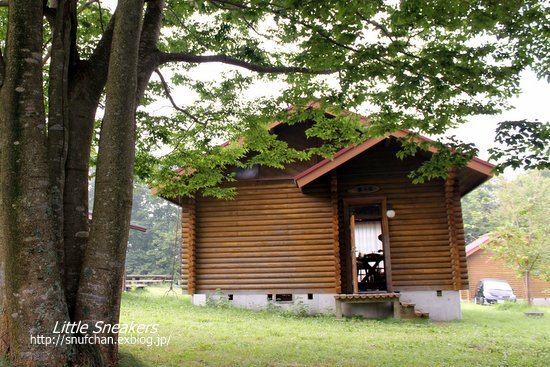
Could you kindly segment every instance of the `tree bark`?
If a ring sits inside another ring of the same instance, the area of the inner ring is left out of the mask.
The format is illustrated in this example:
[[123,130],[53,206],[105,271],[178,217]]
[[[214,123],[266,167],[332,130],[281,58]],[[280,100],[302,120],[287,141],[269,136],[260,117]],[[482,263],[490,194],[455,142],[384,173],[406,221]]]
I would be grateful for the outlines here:
[[72,0],[59,0],[53,30],[49,75],[48,106],[48,154],[50,178],[50,192],[52,203],[52,211],[54,223],[53,227],[60,271],[63,277],[64,250],[63,239],[63,196],[65,180],[65,165],[68,145],[69,111],[68,95],[69,77],[69,68],[74,67],[73,53],[75,40],[73,36],[76,25],[73,21],[76,17],[76,2]]
[[[125,15],[117,18],[114,29],[106,91],[106,103],[105,116],[101,128],[96,177],[96,191],[94,201],[94,216],[92,220],[89,242],[85,252],[78,293],[75,319],[93,325],[100,320],[108,324],[118,324],[120,306],[121,286],[129,229],[132,200],[132,186],[135,151],[135,100],[127,96],[135,96],[137,84],[137,63],[141,25],[138,19],[142,19],[143,1],[129,0],[119,0],[117,12]],[[117,344],[99,345],[103,365],[114,366],[118,360],[118,351]],[[116,334],[111,332],[102,335],[115,338]]]
[[89,61],[80,63],[76,73],[70,81],[69,100],[69,137],[67,157],[65,167],[64,202],[64,249],[65,291],[70,315],[73,319],[82,263],[89,236],[89,194],[88,189],[90,156],[96,112],[107,78],[108,65],[115,17],[114,15]]
[[147,2],[147,8],[144,17],[143,27],[141,33],[139,48],[138,70],[137,73],[136,108],[138,107],[148,85],[151,75],[158,66],[160,61],[157,46],[161,30],[163,14],[165,4],[164,0]]
[[5,59],[5,76],[0,96],[0,290],[2,305],[2,317],[0,323],[2,352],[8,352],[13,363],[29,366],[45,365],[50,366],[64,365],[69,355],[69,347],[64,345],[46,347],[31,341],[31,336],[52,336],[55,322],[66,322],[68,318],[55,246],[54,222],[51,211],[50,180],[48,167],[46,125],[43,98],[42,67],[42,2],[30,0],[12,0],[9,7],[8,35]]

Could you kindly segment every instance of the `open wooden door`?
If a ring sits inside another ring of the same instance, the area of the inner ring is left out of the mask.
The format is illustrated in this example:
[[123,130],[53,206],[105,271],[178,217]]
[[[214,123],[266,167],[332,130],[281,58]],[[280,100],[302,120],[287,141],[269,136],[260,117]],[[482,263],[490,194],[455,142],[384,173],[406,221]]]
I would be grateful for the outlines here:
[[352,214],[350,218],[350,233],[351,237],[350,250],[350,260],[352,275],[351,280],[352,278],[353,294],[357,294],[358,292],[357,264],[355,245],[355,214]]
[[344,215],[349,221],[347,225],[349,231],[346,235],[346,251],[342,254],[348,257],[348,265],[345,272],[347,281],[346,292],[360,293],[387,292],[392,292],[391,277],[391,268],[389,228],[387,216],[387,206],[385,197],[359,197],[344,199]]

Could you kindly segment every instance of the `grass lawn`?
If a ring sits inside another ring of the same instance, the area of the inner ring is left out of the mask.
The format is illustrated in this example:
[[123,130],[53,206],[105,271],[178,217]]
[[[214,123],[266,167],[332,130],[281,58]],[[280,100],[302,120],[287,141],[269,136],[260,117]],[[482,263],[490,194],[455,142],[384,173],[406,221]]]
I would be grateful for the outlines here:
[[165,289],[149,288],[145,291],[126,293],[123,298],[121,323],[159,323],[158,336],[170,336],[169,346],[121,345],[122,367],[157,366],[386,366],[550,366],[550,308],[544,308],[544,318],[529,318],[523,315],[524,308],[516,307],[505,310],[496,306],[463,305],[463,320],[454,322],[434,322],[427,320],[369,320],[357,318],[336,321],[334,316],[300,317],[273,311],[258,312],[231,308],[192,307],[188,296],[164,296]]

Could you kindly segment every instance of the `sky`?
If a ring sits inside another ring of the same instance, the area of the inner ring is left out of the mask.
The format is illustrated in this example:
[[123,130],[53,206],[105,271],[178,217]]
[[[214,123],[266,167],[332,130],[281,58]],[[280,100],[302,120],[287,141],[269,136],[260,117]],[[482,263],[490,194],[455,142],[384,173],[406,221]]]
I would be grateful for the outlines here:
[[467,123],[448,132],[454,134],[460,139],[466,142],[474,143],[480,151],[478,157],[486,160],[488,157],[487,149],[493,145],[496,127],[498,122],[505,121],[521,120],[525,119],[529,121],[538,120],[542,122],[550,122],[550,84],[545,81],[537,79],[534,73],[530,71],[525,71],[522,75],[520,86],[522,90],[520,95],[511,99],[510,104],[513,108],[498,115],[486,116],[473,116],[469,118]]

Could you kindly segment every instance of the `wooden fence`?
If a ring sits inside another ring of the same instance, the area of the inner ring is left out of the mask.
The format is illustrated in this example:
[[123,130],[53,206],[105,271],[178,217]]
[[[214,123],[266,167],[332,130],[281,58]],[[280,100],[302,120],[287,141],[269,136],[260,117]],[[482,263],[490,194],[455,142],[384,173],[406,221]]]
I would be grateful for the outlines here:
[[[140,288],[144,288],[149,285],[156,284],[161,284],[166,282],[170,282],[172,279],[172,275],[154,275],[130,274],[126,274],[124,281],[124,289],[127,290],[134,288],[135,289]],[[177,276],[174,278],[176,284],[179,280]]]

